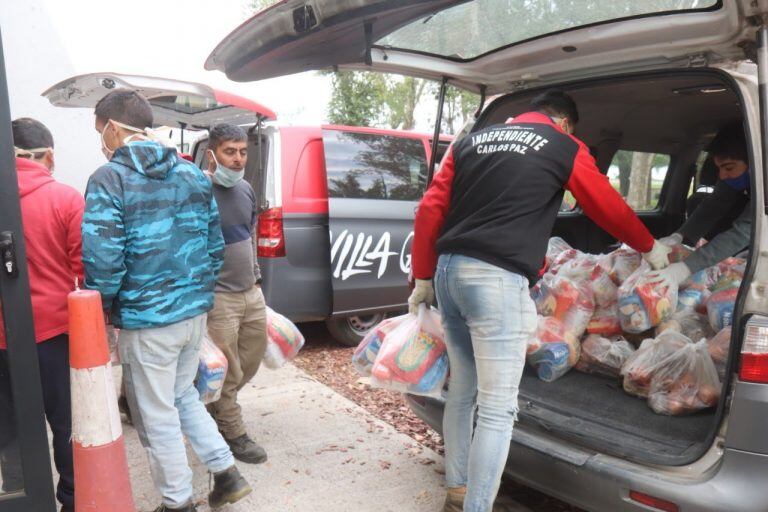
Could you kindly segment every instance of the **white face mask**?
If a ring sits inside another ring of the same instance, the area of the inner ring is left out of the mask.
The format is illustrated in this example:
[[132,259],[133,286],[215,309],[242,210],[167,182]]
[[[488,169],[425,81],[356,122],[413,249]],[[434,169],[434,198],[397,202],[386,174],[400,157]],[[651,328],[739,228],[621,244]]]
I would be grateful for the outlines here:
[[222,166],[217,160],[213,151],[210,151],[211,158],[216,164],[216,168],[212,176],[212,180],[219,185],[228,188],[234,187],[237,183],[243,179],[244,175],[244,171],[238,171]]
[[145,130],[134,127],[109,119],[105,124],[101,132],[102,152],[107,160],[111,160],[112,157],[117,149],[110,149],[107,145],[104,136],[105,131],[109,123],[113,123],[117,126],[130,131],[136,132],[136,133],[128,136],[123,139],[123,144],[127,144],[133,137],[138,137],[145,138]]

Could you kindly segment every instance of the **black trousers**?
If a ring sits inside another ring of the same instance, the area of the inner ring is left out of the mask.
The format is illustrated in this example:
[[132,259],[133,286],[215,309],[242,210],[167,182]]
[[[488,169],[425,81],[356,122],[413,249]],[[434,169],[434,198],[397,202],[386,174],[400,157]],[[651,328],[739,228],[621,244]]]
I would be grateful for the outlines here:
[[[67,335],[63,334],[37,344],[38,359],[40,371],[45,415],[53,435],[54,462],[59,476],[57,488],[57,498],[63,506],[74,507],[74,480],[71,438],[71,413],[69,353],[69,340]],[[0,472],[3,482],[2,488],[5,493],[23,488],[19,451],[16,436],[16,420],[11,394],[10,371],[16,371],[10,367],[6,350],[0,350]]]

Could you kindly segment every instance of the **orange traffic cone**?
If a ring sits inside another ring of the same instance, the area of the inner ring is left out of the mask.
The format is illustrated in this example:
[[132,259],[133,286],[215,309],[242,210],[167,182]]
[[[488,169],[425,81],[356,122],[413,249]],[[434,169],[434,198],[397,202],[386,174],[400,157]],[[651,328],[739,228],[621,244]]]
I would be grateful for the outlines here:
[[72,412],[72,425],[75,489],[75,511],[80,512],[135,512],[120,419],[114,387],[101,298],[97,291],[83,290],[70,293],[68,297],[69,321]]

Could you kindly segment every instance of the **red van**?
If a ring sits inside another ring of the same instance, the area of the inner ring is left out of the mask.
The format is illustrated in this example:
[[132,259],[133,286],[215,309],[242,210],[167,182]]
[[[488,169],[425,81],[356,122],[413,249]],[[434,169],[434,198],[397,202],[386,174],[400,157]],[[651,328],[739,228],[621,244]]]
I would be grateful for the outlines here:
[[[91,107],[116,86],[134,89],[147,96],[154,109],[156,124],[180,128],[183,148],[188,147],[198,167],[207,168],[205,129],[216,123],[233,123],[246,127],[249,134],[249,159],[245,174],[261,201],[258,235],[258,248],[263,280],[262,286],[268,305],[297,322],[325,320],[332,335],[341,343],[353,345],[387,314],[405,310],[408,293],[406,279],[409,272],[414,211],[425,188],[431,152],[432,136],[413,132],[342,126],[292,127],[275,124],[276,116],[270,109],[250,100],[199,84],[161,78],[109,73],[96,73],[65,79],[42,94],[55,105],[65,107]],[[441,158],[451,140],[441,136],[437,161]]]

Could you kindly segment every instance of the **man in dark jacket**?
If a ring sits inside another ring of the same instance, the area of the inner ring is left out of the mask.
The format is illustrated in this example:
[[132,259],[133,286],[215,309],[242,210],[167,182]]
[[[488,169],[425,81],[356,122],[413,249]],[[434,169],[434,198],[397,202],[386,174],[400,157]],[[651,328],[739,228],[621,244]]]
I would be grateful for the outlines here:
[[673,234],[659,241],[671,246],[684,242],[694,245],[735,208],[741,207],[742,211],[732,223],[730,228],[716,236],[687,257],[683,262],[675,263],[655,274],[660,278],[679,285],[692,274],[715,264],[748,248],[751,236],[752,218],[749,167],[746,141],[742,127],[732,125],[722,129],[708,147],[709,155],[718,169],[719,179],[712,194],[703,201],[684,224]]
[[219,207],[225,246],[224,264],[216,282],[214,307],[208,316],[208,333],[227,358],[228,368],[220,399],[211,405],[212,413],[235,458],[244,462],[258,464],[267,461],[266,451],[248,436],[243,419],[240,406],[237,402],[237,394],[256,374],[265,352],[267,340],[265,300],[260,286],[261,276],[257,258],[257,237],[258,201],[253,188],[244,178],[248,154],[248,136],[241,127],[221,123],[209,130],[208,155],[208,169],[213,185],[213,193]]
[[[444,511],[490,512],[507,458],[517,407],[518,388],[524,366],[527,340],[536,329],[536,311],[528,289],[538,278],[550,235],[566,189],[572,193],[586,215],[608,232],[640,252],[655,269],[665,266],[670,249],[656,241],[598,168],[586,145],[571,135],[579,116],[573,99],[559,91],[549,91],[534,99],[531,112],[470,134],[454,143],[420,204],[415,221],[412,261],[415,288],[409,300],[410,311],[433,299],[432,282],[433,275],[452,369],[443,422],[445,436],[447,497]],[[477,403],[477,425],[472,433],[475,399]]]
[[[74,481],[71,436],[71,411],[67,295],[74,290],[76,280],[82,282],[83,272],[80,229],[84,205],[83,196],[73,188],[55,181],[52,175],[54,167],[54,142],[50,131],[39,121],[27,117],[13,120],[12,127],[19,189],[36,340],[45,414],[53,435],[53,451],[55,465],[60,477],[57,487],[57,498],[61,503],[63,512],[74,511]],[[15,440],[0,449],[3,489],[7,492],[22,488],[21,470],[17,444]],[[6,412],[0,405],[0,421],[15,431],[13,409],[10,403],[10,386],[4,329],[0,318],[0,402],[6,402]]]
[[87,287],[99,291],[115,326],[121,328],[118,346],[132,418],[148,454],[153,481],[164,499],[157,511],[194,511],[192,473],[187,461],[184,435],[216,480],[208,499],[212,509],[235,502],[252,491],[235,466],[233,455],[206,410],[193,383],[199,363],[199,352],[206,327],[206,315],[213,305],[213,287],[221,266],[224,247],[217,208],[212,194],[210,181],[197,166],[178,157],[176,150],[148,138],[146,128],[153,126],[152,109],[146,98],[133,91],[117,89],[103,97],[95,107],[95,127],[102,140],[102,150],[109,161],[90,177],[86,194],[86,207],[83,222],[83,257]]

